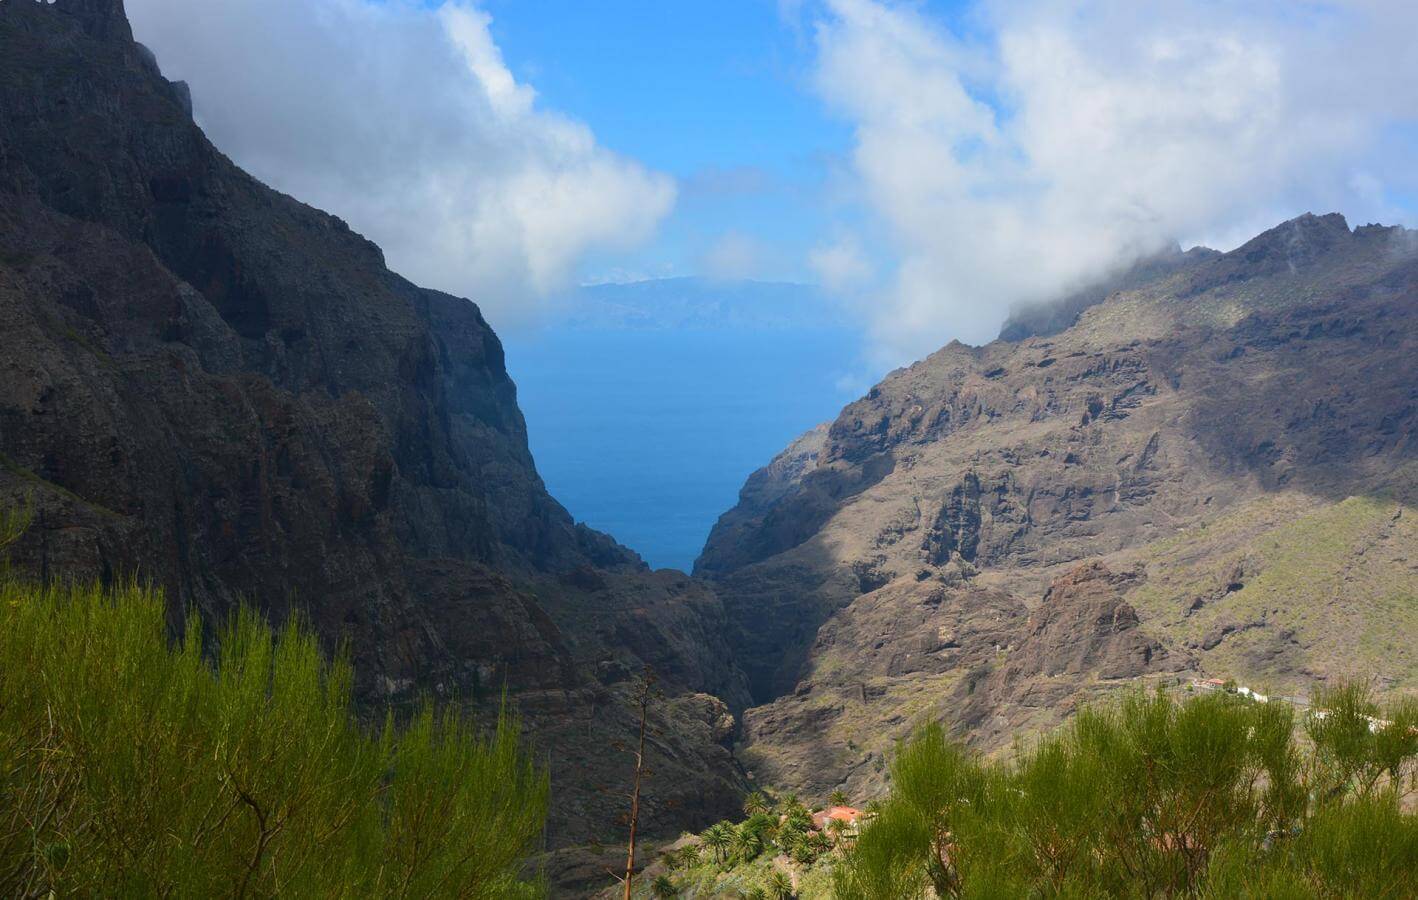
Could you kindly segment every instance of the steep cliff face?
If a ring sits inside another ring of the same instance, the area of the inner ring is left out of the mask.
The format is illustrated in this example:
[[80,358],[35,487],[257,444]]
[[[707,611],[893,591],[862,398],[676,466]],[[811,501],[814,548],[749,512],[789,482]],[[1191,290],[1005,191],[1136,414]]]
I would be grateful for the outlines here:
[[165,81],[151,55],[133,41],[119,0],[0,1],[0,503],[33,502],[36,524],[13,554],[18,565],[41,576],[110,579],[136,575],[166,587],[176,612],[191,606],[216,619],[247,598],[279,618],[297,608],[332,642],[348,639],[364,698],[400,701],[424,691],[493,705],[506,687],[552,764],[557,796],[553,842],[614,834],[620,799],[600,789],[628,779],[629,761],[610,747],[632,724],[624,701],[631,675],[652,663],[673,699],[662,706],[648,816],[651,829],[693,824],[733,803],[740,779],[722,740],[722,705],[711,694],[740,706],[748,696],[724,639],[723,609],[713,592],[671,573],[650,574],[632,552],[574,522],[538,479],[498,339],[472,302],[412,285],[386,269],[381,252],[338,219],[279,194],[237,169],[193,125],[186,87]]
[[1015,326],[1010,337],[980,348],[955,344],[889,376],[810,442],[811,455],[792,451],[755,476],[710,537],[696,570],[718,585],[757,705],[745,714],[744,760],[757,776],[811,793],[870,784],[892,740],[928,717],[946,718],[983,747],[998,747],[1012,733],[1048,726],[1075,703],[1120,684],[1199,671],[1296,692],[1345,673],[1376,674],[1385,690],[1418,690],[1417,534],[1410,509],[1418,487],[1418,234],[1374,225],[1351,230],[1340,216],[1306,216],[1274,228],[1227,255],[1194,252],[1128,276],[1122,287],[1067,312],[1068,328]]

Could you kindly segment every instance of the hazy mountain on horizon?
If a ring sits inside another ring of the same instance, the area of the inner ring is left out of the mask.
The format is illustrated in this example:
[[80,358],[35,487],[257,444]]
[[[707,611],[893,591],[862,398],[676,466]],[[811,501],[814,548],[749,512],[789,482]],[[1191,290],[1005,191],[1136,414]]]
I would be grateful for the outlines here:
[[683,276],[630,282],[612,282],[582,286],[571,293],[564,301],[565,316],[552,328],[596,329],[755,330],[849,327],[854,321],[842,304],[814,284]]

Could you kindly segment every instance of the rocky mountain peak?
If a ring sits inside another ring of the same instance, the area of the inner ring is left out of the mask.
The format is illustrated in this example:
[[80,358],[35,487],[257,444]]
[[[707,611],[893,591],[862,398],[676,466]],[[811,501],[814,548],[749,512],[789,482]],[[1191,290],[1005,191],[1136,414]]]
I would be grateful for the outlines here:
[[1272,228],[1245,243],[1234,252],[1251,264],[1263,266],[1284,266],[1292,271],[1313,264],[1338,248],[1345,246],[1354,238],[1345,217],[1337,212],[1319,216],[1307,213]]

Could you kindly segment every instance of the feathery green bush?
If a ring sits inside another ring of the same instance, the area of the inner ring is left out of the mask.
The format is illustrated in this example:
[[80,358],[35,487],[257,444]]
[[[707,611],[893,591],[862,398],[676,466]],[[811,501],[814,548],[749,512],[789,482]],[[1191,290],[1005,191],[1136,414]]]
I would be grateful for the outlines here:
[[275,632],[249,609],[236,613],[210,648],[196,616],[188,618],[182,640],[171,640],[163,597],[140,587],[36,586],[0,577],[0,896],[62,896],[533,897],[543,890],[521,876],[523,862],[539,841],[548,802],[548,778],[524,755],[515,722],[504,716],[489,735],[481,736],[455,715],[426,706],[406,724],[365,729],[351,715],[352,672],[347,662],[326,660],[310,630],[296,621]]
[[1417,788],[1418,706],[1405,700],[1382,712],[1363,688],[1350,685],[1321,693],[1301,729],[1294,709],[1285,703],[1257,703],[1221,692],[1177,701],[1163,693],[1133,693],[1113,706],[1082,711],[1070,725],[1005,763],[986,762],[948,739],[939,725],[927,728],[899,749],[892,771],[892,792],[833,873],[835,893],[842,900],[905,900],[928,897],[1336,897],[1403,898],[1418,896],[1418,816],[1403,810]]

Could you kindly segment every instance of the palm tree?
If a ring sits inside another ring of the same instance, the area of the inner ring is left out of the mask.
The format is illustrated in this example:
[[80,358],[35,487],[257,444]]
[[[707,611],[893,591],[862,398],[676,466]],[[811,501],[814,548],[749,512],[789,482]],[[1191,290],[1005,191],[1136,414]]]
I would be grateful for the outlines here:
[[775,870],[768,878],[768,891],[775,900],[790,900],[794,895],[791,880],[786,874],[779,870]]
[[832,791],[829,796],[828,801],[830,806],[846,806],[848,798],[845,792],[840,788]]
[[799,805],[785,812],[784,817],[777,830],[777,843],[787,851],[795,843],[812,830],[813,825],[811,816],[803,806]]
[[733,827],[729,822],[723,821],[712,826],[702,834],[703,844],[712,851],[716,862],[722,863],[726,852],[732,844],[734,834]]
[[653,882],[651,886],[652,895],[659,900],[669,900],[678,896],[678,890],[668,875],[661,874]]
[[752,887],[742,894],[744,900],[768,900],[768,896],[765,890],[760,887]]
[[801,865],[806,866],[811,865],[815,860],[817,855],[817,851],[810,837],[798,841],[793,847],[790,854],[792,859]]
[[746,816],[750,817],[756,814],[767,812],[771,807],[770,801],[767,795],[761,791],[753,791],[745,797],[743,805],[743,810]]
[[748,862],[755,858],[762,852],[764,843],[762,837],[759,832],[745,824],[738,827],[733,833],[733,850],[736,857],[743,862]]
[[694,844],[686,844],[675,852],[675,865],[679,868],[691,868],[699,862],[700,852],[699,846]]

